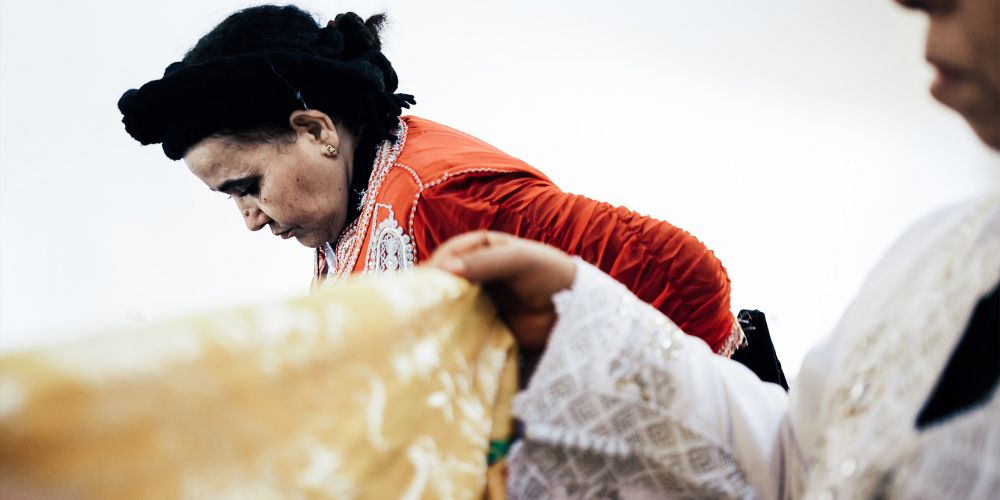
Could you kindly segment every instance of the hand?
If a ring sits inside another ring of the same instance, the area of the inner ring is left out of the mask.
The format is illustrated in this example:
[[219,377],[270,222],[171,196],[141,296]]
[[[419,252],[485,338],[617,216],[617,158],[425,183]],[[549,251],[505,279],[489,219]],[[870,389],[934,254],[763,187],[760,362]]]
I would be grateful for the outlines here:
[[528,348],[543,348],[557,318],[551,295],[572,285],[575,274],[575,266],[571,258],[557,249],[534,241],[522,239],[504,233],[485,231],[478,231],[457,236],[445,242],[431,257],[430,264],[477,283],[482,283],[493,298],[502,317],[508,324],[521,346]]

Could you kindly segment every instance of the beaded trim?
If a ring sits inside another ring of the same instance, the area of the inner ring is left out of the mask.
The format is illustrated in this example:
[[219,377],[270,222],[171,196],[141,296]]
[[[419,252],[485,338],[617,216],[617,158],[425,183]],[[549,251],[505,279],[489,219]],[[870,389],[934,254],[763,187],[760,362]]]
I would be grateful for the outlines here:
[[[440,177],[423,186],[418,177],[417,179],[419,189],[413,200],[410,211],[408,223],[408,231],[411,236],[414,232],[414,227],[413,223],[419,202],[424,191],[437,186],[455,177],[472,173],[511,173],[516,171],[511,169],[501,169],[483,167],[471,168],[454,172],[446,172]],[[412,175],[417,176],[410,167],[401,164],[400,166],[411,172]]]

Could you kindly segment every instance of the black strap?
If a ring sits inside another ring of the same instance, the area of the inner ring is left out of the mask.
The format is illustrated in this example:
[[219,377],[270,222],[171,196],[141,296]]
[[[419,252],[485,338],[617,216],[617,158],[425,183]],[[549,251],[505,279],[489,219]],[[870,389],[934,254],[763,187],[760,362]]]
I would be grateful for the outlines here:
[[778,384],[787,391],[788,385],[772,341],[764,313],[758,310],[741,310],[738,316],[738,320],[747,338],[747,345],[740,348],[732,355],[732,359],[746,366],[752,371],[763,381]]
[[1000,380],[1000,284],[978,302],[970,321],[958,345],[952,354],[932,393],[917,416],[916,427],[921,429],[955,415],[987,401],[994,392]]

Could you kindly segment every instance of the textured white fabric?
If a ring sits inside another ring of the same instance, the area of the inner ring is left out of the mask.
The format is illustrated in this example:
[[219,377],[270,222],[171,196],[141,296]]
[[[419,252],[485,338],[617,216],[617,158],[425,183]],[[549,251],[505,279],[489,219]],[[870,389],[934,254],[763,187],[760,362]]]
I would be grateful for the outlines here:
[[789,397],[774,384],[763,383],[740,364],[712,354],[702,341],[682,334],[673,323],[632,296],[624,287],[579,260],[573,288],[554,297],[559,317],[544,355],[527,389],[515,399],[515,413],[525,424],[525,438],[510,454],[509,492],[512,498],[997,498],[1000,493],[1000,403],[993,401],[922,433],[915,430],[915,419],[966,325],[978,299],[1000,280],[1000,195],[940,211],[914,227],[885,257],[833,334],[809,353]]
[[946,499],[977,499],[1000,498],[1000,400],[995,393],[992,401],[981,410],[959,415],[945,424],[931,428],[921,437],[921,444],[894,473],[889,496],[893,498]]
[[[554,297],[559,319],[527,390],[515,399],[514,412],[525,424],[526,438],[511,452],[509,494],[513,498],[657,498],[755,498],[753,483],[760,483],[777,469],[781,454],[774,450],[778,428],[785,408],[785,392],[774,384],[761,384],[747,368],[714,354],[702,340],[685,335],[669,319],[636,298],[626,288],[579,259],[573,288]],[[744,416],[750,407],[771,414],[748,422]],[[700,375],[708,366],[714,376]]]

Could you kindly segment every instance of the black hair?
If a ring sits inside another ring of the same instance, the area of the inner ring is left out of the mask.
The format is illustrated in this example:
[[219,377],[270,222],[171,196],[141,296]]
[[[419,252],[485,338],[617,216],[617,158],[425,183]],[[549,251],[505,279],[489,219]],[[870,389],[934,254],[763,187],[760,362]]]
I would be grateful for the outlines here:
[[313,16],[295,6],[263,5],[240,10],[225,19],[197,42],[180,61],[167,66],[162,78],[125,92],[118,103],[127,132],[144,145],[160,143],[168,158],[181,159],[189,148],[209,136],[224,135],[247,141],[269,142],[290,135],[289,115],[296,109],[319,109],[341,123],[358,138],[348,217],[356,216],[358,191],[365,189],[378,144],[394,139],[402,109],[416,103],[410,95],[396,93],[398,78],[388,59],[382,54],[380,33],[387,19],[383,13],[364,20],[353,12],[341,13],[323,27]]

